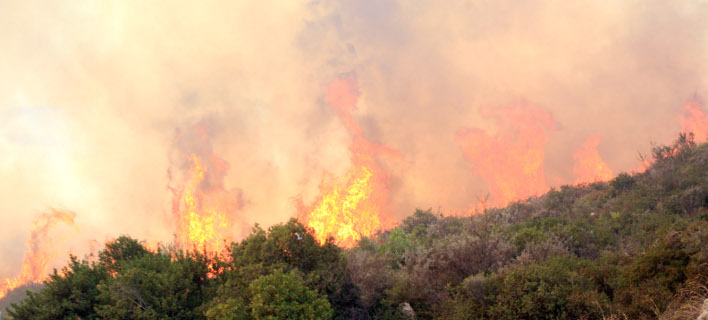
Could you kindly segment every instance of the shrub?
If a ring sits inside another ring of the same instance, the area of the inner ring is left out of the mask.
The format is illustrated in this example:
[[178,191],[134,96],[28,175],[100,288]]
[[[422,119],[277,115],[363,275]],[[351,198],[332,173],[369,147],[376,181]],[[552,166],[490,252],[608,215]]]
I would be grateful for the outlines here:
[[326,297],[311,289],[305,286],[301,277],[293,271],[289,273],[284,273],[277,269],[273,274],[261,277],[252,282],[249,286],[252,295],[252,299],[249,305],[250,312],[253,319],[281,319],[286,317],[290,319],[328,319],[332,317],[333,311]]

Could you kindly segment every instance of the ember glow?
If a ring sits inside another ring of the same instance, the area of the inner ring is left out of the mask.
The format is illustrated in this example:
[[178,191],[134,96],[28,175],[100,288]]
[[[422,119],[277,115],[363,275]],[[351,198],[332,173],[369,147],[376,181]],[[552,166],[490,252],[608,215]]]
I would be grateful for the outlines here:
[[55,210],[53,209],[48,212],[41,215],[34,221],[29,237],[26,242],[27,250],[24,257],[20,274],[13,278],[3,280],[0,284],[0,299],[6,296],[8,292],[21,286],[33,283],[40,283],[47,278],[50,264],[64,252],[58,251],[56,244],[58,240],[62,240],[62,236],[54,233],[58,225],[64,225],[70,227],[72,231],[78,232],[78,228],[74,222],[76,216],[75,212]]
[[[186,156],[186,159],[176,160],[180,165],[169,172],[172,179],[173,205],[172,211],[176,226],[176,240],[178,245],[189,250],[219,251],[224,248],[225,244],[233,240],[234,232],[237,228],[237,212],[240,208],[243,201],[239,190],[225,190],[223,180],[229,168],[228,163],[212,153],[210,141],[211,131],[210,122],[203,121],[183,132],[178,132],[176,142],[178,151],[176,156],[181,158]],[[177,176],[171,175],[174,170]]]
[[597,148],[601,141],[600,135],[593,135],[586,140],[581,148],[576,151],[573,155],[574,163],[573,172],[576,178],[575,183],[588,183],[600,181],[607,181],[613,178],[613,172],[603,160],[597,150]]
[[389,204],[389,175],[379,164],[379,157],[383,156],[400,160],[401,156],[396,150],[370,142],[364,137],[361,129],[350,111],[355,110],[359,94],[356,77],[351,74],[335,81],[326,88],[325,98],[330,107],[337,111],[341,120],[351,136],[350,153],[351,166],[343,177],[337,178],[325,175],[320,185],[320,196],[308,207],[298,201],[300,221],[314,230],[317,240],[324,243],[329,236],[333,237],[336,244],[345,247],[353,247],[362,237],[371,236],[379,231],[394,227],[396,222]]
[[512,106],[493,109],[485,109],[481,112],[493,123],[497,125],[496,131],[491,133],[478,128],[461,128],[456,134],[455,139],[465,157],[469,162],[473,171],[483,178],[487,184],[490,196],[490,204],[494,206],[501,206],[513,201],[541,194],[548,189],[544,172],[545,145],[548,140],[548,132],[555,129],[556,122],[552,114],[548,111],[524,102],[521,102]]

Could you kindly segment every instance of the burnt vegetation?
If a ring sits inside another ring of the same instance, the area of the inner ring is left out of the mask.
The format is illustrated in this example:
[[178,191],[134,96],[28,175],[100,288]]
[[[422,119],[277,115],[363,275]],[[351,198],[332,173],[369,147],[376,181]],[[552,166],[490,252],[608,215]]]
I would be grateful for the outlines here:
[[109,243],[99,254],[80,259],[73,256],[67,266],[51,275],[40,290],[28,293],[27,298],[11,306],[6,314],[13,319],[428,319],[695,319],[708,313],[708,144],[696,145],[691,135],[682,135],[671,145],[653,147],[652,164],[644,173],[623,173],[610,181],[556,188],[541,196],[513,203],[472,217],[444,217],[430,210],[418,210],[394,229],[361,241],[354,248],[343,250],[330,241],[320,245],[309,231],[295,219],[266,229],[255,226],[250,236],[217,255],[165,247],[154,252],[146,249],[139,241],[123,236]]

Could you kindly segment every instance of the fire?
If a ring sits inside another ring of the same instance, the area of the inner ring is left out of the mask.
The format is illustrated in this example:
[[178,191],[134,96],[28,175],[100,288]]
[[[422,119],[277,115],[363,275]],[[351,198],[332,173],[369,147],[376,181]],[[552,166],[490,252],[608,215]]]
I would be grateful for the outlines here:
[[372,182],[372,171],[365,167],[361,167],[349,171],[343,179],[339,180],[324,181],[321,189],[324,194],[321,198],[306,216],[302,218],[308,226],[314,230],[316,237],[320,242],[324,242],[328,236],[333,236],[339,245],[350,247],[356,244],[361,237],[372,235],[382,227],[382,222],[379,218],[379,208],[371,201],[366,201],[371,197],[374,188]]
[[492,134],[478,128],[461,128],[456,134],[455,139],[462,150],[464,156],[472,164],[472,170],[481,176],[488,185],[490,196],[489,204],[493,206],[503,206],[514,200],[521,199],[543,193],[548,189],[544,172],[544,148],[548,139],[547,131],[555,129],[556,123],[552,113],[524,102],[520,102],[512,106],[493,109],[483,109],[481,113],[494,121],[498,128],[496,133]]
[[183,248],[213,252],[223,250],[225,242],[233,240],[233,231],[236,213],[242,206],[242,198],[239,190],[226,190],[223,185],[223,180],[229,167],[227,162],[212,153],[209,141],[210,131],[208,122],[201,122],[191,131],[195,134],[187,136],[178,134],[177,141],[181,148],[180,157],[188,153],[187,161],[181,165],[189,169],[184,170],[182,180],[170,175],[173,185],[173,215],[177,224],[176,242]]
[[366,139],[351,112],[356,106],[358,98],[358,89],[355,76],[351,75],[337,80],[326,88],[325,101],[336,110],[352,138],[350,146],[351,166],[345,175],[338,179],[326,175],[320,185],[320,195],[314,203],[307,207],[299,202],[299,219],[314,231],[316,239],[323,243],[331,235],[337,244],[344,247],[353,247],[363,236],[371,236],[381,230],[394,227],[397,223],[389,207],[388,197],[389,174],[378,164],[377,157],[381,155],[397,158],[402,158],[398,152],[385,146],[373,143]]
[[146,240],[142,242],[143,247],[147,250],[151,252],[155,253],[159,252],[161,245],[161,244],[159,241],[155,240]]
[[[681,132],[688,134],[692,133],[696,143],[700,143],[708,141],[708,115],[703,110],[703,104],[700,98],[696,94],[694,97],[687,101],[681,109],[682,113],[678,115],[681,126]],[[653,162],[652,158],[642,156],[640,162],[634,170],[636,172],[643,172],[647,170]]]
[[600,135],[593,135],[588,138],[580,149],[579,149],[573,154],[574,162],[573,172],[576,177],[575,183],[585,183],[599,181],[607,181],[613,179],[613,172],[603,160],[597,150],[597,148],[601,141]]
[[192,169],[192,178],[187,184],[183,198],[182,207],[179,212],[182,216],[179,235],[181,236],[181,242],[199,248],[206,248],[210,250],[218,249],[222,240],[228,238],[225,234],[228,232],[229,223],[224,212],[218,208],[201,208],[201,200],[204,199],[204,194],[201,194],[198,186],[203,182],[206,170],[202,164],[202,160],[194,154],[192,157],[194,167]]
[[680,121],[682,129],[682,132],[689,133],[693,133],[697,143],[708,141],[708,115],[703,110],[703,105],[698,97],[694,97],[683,106],[683,114],[680,115]]
[[58,255],[57,248],[52,245],[55,241],[50,233],[58,224],[65,224],[78,231],[78,227],[75,225],[74,220],[76,216],[74,212],[51,209],[50,211],[39,216],[33,223],[29,238],[26,243],[27,243],[28,250],[25,254],[20,274],[13,278],[4,280],[0,285],[0,299],[4,298],[8,292],[21,286],[33,283],[39,283],[47,278],[48,271],[50,264]]

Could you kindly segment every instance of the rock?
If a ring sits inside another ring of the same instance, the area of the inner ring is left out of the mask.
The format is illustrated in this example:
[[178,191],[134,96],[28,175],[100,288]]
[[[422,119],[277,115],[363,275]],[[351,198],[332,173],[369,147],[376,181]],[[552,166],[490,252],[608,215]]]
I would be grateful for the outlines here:
[[408,302],[404,302],[399,305],[399,308],[404,315],[409,319],[415,319],[415,313],[413,309],[409,303]]

